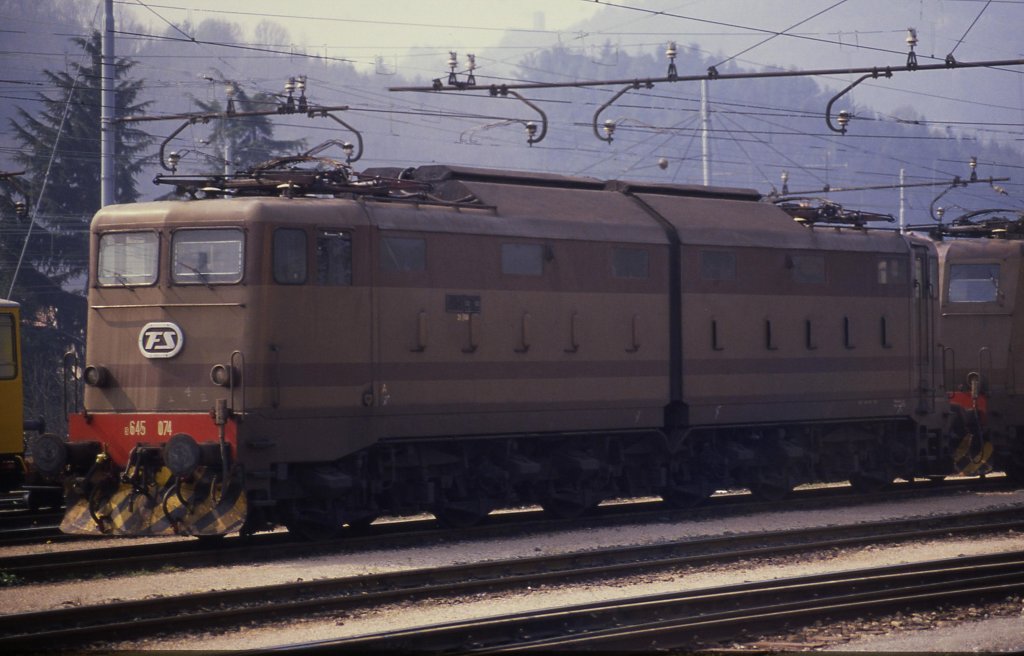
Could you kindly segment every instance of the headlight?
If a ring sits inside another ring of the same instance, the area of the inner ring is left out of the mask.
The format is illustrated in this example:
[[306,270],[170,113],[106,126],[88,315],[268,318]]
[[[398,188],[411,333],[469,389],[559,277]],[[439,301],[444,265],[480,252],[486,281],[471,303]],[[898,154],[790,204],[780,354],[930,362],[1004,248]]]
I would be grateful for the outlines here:
[[211,381],[216,385],[224,387],[228,387],[235,383],[235,370],[231,365],[217,364],[211,368],[210,375]]
[[86,384],[95,387],[106,387],[110,378],[108,369],[101,365],[90,365],[85,368],[83,376]]

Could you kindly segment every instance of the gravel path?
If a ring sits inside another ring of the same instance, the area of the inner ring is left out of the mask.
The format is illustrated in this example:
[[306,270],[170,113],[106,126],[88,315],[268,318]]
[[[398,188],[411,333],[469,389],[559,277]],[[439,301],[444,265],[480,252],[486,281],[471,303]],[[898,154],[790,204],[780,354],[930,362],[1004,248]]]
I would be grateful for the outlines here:
[[[944,497],[837,508],[827,511],[795,511],[671,524],[648,524],[559,532],[508,539],[465,541],[435,546],[341,553],[264,564],[149,573],[98,580],[40,584],[0,588],[0,608],[7,613],[228,588],[519,557],[622,545],[654,543],[669,540],[914,517],[1018,505],[1024,507],[1024,490],[1007,492],[973,492]],[[278,626],[255,627],[213,635],[121,644],[120,648],[169,649],[226,649],[257,648],[315,639],[360,634],[401,627],[561,605],[758,580],[990,552],[1024,549],[1024,535],[1011,534],[1002,536],[911,543],[897,546],[860,548],[759,562],[749,561],[730,565],[629,577],[586,585],[543,586],[499,594],[485,594],[397,605],[366,612],[341,613]]]

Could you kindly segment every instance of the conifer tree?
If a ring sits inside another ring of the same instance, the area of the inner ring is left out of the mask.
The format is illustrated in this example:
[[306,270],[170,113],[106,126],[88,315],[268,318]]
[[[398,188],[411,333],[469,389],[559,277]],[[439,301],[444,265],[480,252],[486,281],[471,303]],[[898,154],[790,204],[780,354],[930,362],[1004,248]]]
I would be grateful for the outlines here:
[[[25,174],[17,177],[17,184],[0,184],[0,296],[8,296],[21,303],[25,325],[23,355],[25,374],[27,416],[45,415],[50,428],[56,432],[62,429],[63,411],[61,406],[63,355],[70,350],[83,357],[85,318],[85,285],[87,277],[90,220],[100,206],[101,35],[95,31],[90,37],[73,39],[83,54],[63,71],[44,70],[44,75],[55,92],[38,94],[39,105],[31,110],[19,108],[11,125],[20,148],[14,159]],[[151,139],[138,129],[120,123],[115,131],[115,201],[128,203],[138,198],[134,180],[145,161],[139,157]],[[147,103],[135,102],[144,82],[126,78],[135,61],[120,58],[116,63],[116,117],[141,113]],[[27,211],[15,211],[19,203],[27,206]]]

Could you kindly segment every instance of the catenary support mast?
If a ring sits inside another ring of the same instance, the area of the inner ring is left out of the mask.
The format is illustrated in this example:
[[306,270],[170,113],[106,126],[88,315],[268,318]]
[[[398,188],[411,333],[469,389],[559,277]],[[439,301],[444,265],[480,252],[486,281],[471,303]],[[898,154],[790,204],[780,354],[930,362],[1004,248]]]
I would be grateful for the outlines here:
[[113,118],[115,111],[115,64],[113,0],[104,0],[105,28],[102,39],[101,87],[101,207],[115,203],[115,178],[114,169],[115,139]]

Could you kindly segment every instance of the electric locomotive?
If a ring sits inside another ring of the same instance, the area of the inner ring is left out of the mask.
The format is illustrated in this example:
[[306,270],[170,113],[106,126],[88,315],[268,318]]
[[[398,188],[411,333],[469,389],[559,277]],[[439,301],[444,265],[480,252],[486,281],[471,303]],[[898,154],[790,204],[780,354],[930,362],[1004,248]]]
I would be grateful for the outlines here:
[[743,486],[766,498],[779,498],[804,481],[850,480],[861,489],[876,489],[899,477],[950,474],[958,444],[936,354],[937,256],[931,240],[865,227],[863,217],[777,207],[750,190],[638,183],[444,166],[368,170],[358,174],[339,162],[303,156],[278,160],[237,176],[165,176],[189,198],[103,208],[93,220],[84,408],[70,420],[70,442],[40,440],[35,459],[40,469],[66,480],[67,508],[62,530],[75,533],[218,535],[279,525],[316,537],[381,515],[427,510],[454,527],[476,523],[495,507],[535,502],[551,513],[572,517],[613,496],[656,494],[685,507],[726,486]]
[[1024,384],[1017,378],[1024,369],[1024,327],[1019,320],[1018,303],[1024,303],[1024,244],[1021,218],[1007,219],[1005,211],[983,210],[966,214],[946,226],[930,229],[937,241],[941,270],[941,313],[940,318],[942,374],[963,439],[955,454],[956,468],[966,473],[982,473],[998,469],[1019,480],[1024,480]]

